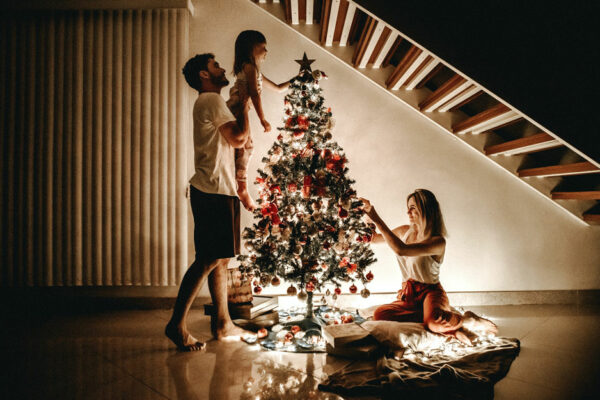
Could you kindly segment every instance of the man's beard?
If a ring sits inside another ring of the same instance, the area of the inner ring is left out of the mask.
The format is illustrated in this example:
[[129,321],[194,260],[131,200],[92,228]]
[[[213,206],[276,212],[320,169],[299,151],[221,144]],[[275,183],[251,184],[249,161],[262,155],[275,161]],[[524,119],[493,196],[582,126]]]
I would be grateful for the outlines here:
[[217,76],[210,74],[210,77],[211,83],[217,86],[222,87],[227,86],[229,83],[228,79],[225,76],[225,74],[218,76]]

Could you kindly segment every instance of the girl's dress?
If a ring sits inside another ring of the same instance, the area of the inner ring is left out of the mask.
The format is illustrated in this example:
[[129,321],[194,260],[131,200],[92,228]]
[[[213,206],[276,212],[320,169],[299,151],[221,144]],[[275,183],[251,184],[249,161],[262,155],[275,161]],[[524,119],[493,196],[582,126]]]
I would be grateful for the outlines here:
[[[236,79],[230,91],[230,97],[226,104],[240,123],[243,119],[243,113],[244,107],[247,101],[251,101],[249,94],[249,81],[243,70],[236,75]],[[243,148],[235,148],[235,156],[236,178],[239,181],[246,181],[247,177],[247,167],[253,151],[253,141],[250,133]],[[262,91],[262,74],[257,72],[258,95],[260,96]]]

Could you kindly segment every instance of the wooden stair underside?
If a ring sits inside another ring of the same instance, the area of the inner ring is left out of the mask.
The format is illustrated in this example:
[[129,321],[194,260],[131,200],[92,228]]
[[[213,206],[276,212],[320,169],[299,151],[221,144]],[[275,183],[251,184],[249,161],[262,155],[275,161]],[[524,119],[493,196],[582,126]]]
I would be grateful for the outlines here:
[[[377,84],[451,134],[455,135],[493,162],[497,164],[583,223],[595,225],[600,218],[599,205],[600,165],[552,132],[547,131],[535,121],[456,69],[401,32],[384,21],[385,16],[376,16],[350,0],[251,0],[262,9],[285,23],[300,34],[319,44],[337,58],[352,67],[366,78]],[[526,168],[520,168],[513,163],[505,163],[506,158],[518,157],[522,158],[559,149],[572,153],[570,157],[550,165],[542,163]],[[582,187],[566,189],[535,184],[532,178],[565,180],[574,175],[579,176],[587,174],[590,180]],[[537,131],[524,130],[515,137],[498,139],[496,133],[503,128],[515,128],[524,122]],[[492,143],[481,148],[470,143],[471,136],[486,133]],[[482,96],[491,99],[486,106],[468,113],[467,109],[475,104]],[[436,87],[432,83],[446,76]]]

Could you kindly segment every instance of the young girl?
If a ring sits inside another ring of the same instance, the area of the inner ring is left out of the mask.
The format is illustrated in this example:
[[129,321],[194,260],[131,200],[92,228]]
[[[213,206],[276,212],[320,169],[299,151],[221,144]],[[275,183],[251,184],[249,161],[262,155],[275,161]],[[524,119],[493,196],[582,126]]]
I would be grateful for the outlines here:
[[[262,106],[261,95],[263,85],[278,92],[283,92],[288,88],[289,82],[275,84],[261,74],[260,67],[267,56],[266,39],[262,33],[252,30],[246,30],[239,34],[235,43],[235,57],[233,70],[236,80],[230,90],[230,98],[226,103],[239,122],[243,117],[246,103],[250,100],[266,133],[271,130],[270,124],[265,118]],[[256,206],[247,191],[247,167],[253,148],[252,136],[249,136],[244,148],[235,149],[235,160],[236,168],[237,192],[241,202],[247,210],[252,211]]]

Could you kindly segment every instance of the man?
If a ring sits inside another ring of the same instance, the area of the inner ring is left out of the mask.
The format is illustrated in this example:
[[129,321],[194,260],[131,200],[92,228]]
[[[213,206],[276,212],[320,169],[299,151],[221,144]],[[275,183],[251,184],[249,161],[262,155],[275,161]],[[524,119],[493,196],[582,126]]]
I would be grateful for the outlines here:
[[239,123],[229,110],[220,94],[222,88],[228,85],[224,70],[215,59],[214,54],[200,54],[190,59],[183,68],[183,73],[188,84],[199,92],[193,111],[194,135],[194,155],[195,173],[190,182],[190,198],[194,221],[195,258],[182,280],[171,318],[165,329],[165,334],[182,351],[199,351],[206,345],[192,336],[187,328],[186,319],[191,306],[200,288],[208,277],[211,296],[217,310],[217,321],[211,327],[213,334],[218,340],[243,335],[247,332],[235,326],[229,315],[227,301],[227,266],[231,257],[239,254],[240,232],[240,208],[236,187],[234,156],[234,149],[243,147],[249,135],[247,109]]

